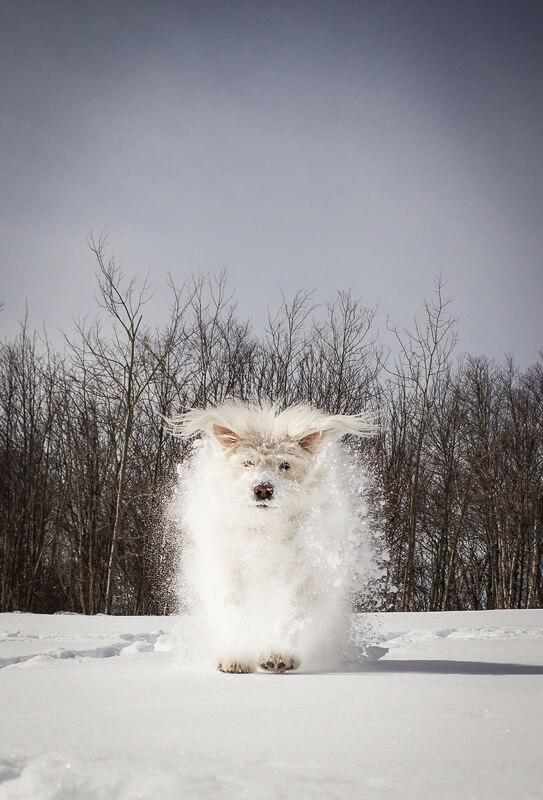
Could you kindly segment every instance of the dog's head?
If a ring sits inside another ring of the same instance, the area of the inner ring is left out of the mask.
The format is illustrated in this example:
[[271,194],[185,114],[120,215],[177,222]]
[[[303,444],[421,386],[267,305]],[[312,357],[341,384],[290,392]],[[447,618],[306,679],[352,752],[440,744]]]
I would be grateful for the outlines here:
[[308,502],[306,496],[313,484],[314,468],[327,443],[338,440],[347,434],[363,437],[372,436],[378,429],[372,414],[350,415],[328,415],[305,405],[296,405],[281,411],[275,405],[247,405],[235,402],[231,402],[203,410],[194,409],[173,418],[168,424],[173,435],[186,438],[202,433],[207,440],[215,467],[209,470],[209,480],[220,484],[210,487],[215,496],[235,494],[252,508],[261,512],[288,508],[291,512]]

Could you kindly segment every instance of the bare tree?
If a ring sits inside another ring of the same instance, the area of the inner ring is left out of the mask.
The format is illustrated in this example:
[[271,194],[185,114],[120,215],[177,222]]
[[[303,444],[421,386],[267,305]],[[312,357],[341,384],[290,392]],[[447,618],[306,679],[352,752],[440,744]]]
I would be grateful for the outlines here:
[[268,324],[264,346],[264,356],[266,380],[265,397],[280,401],[287,406],[302,399],[298,381],[300,365],[303,361],[308,343],[308,333],[306,324],[314,309],[311,292],[297,291],[290,304],[281,292],[282,301],[279,309],[274,316],[268,309]]
[[314,400],[316,404],[332,413],[356,413],[367,407],[373,391],[379,370],[380,358],[380,351],[376,344],[376,335],[372,329],[377,309],[369,309],[363,306],[360,300],[354,298],[351,292],[339,292],[337,296],[326,304],[326,315],[324,321],[314,320],[312,327],[311,346],[318,356],[320,366],[318,383]]
[[147,277],[139,285],[135,278],[127,281],[114,257],[107,255],[107,239],[102,236],[96,240],[91,234],[89,245],[97,260],[99,271],[97,275],[99,291],[98,302],[113,324],[111,338],[104,336],[99,320],[89,327],[78,325],[81,344],[70,342],[73,353],[79,356],[82,367],[87,353],[92,357],[94,370],[99,380],[101,392],[116,392],[123,417],[120,429],[120,448],[116,486],[115,512],[109,552],[104,609],[105,613],[111,613],[118,545],[122,534],[129,448],[133,431],[136,410],[147,388],[171,352],[178,346],[184,335],[182,324],[182,295],[171,283],[174,299],[167,327],[158,337],[153,337],[148,328],[143,327],[143,308],[152,296]]
[[403,611],[413,609],[415,589],[415,554],[421,483],[423,446],[427,429],[429,413],[435,403],[440,379],[448,368],[451,354],[456,344],[455,319],[447,313],[451,300],[442,298],[442,282],[438,278],[431,301],[424,300],[424,314],[423,323],[415,318],[413,331],[400,332],[397,326],[388,326],[395,336],[400,351],[395,370],[389,372],[403,387],[402,395],[407,404],[405,408],[414,436],[414,447],[412,457],[410,483],[408,488],[407,551],[405,558],[402,599],[401,606]]

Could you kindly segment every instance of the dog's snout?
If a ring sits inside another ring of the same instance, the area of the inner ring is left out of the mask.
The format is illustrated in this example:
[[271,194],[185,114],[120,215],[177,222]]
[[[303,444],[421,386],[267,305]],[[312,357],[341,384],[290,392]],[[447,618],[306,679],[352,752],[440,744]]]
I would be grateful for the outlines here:
[[266,501],[271,499],[274,493],[274,487],[270,484],[266,483],[262,483],[254,487],[254,493],[257,501]]

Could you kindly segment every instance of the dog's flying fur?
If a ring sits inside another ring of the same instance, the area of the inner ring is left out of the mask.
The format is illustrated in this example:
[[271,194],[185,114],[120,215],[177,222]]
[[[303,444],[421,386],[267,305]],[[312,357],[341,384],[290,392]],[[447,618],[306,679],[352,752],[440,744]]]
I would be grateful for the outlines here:
[[235,401],[212,408],[188,411],[167,421],[171,433],[184,439],[203,434],[188,470],[184,471],[182,491],[184,501],[182,526],[192,541],[195,560],[192,570],[196,592],[212,625],[217,669],[226,672],[251,672],[258,668],[276,673],[295,668],[300,664],[299,640],[308,621],[317,617],[327,592],[326,579],[314,534],[315,520],[330,527],[335,503],[347,503],[331,464],[337,457],[336,443],[346,434],[362,437],[373,436],[378,428],[373,414],[349,415],[328,415],[303,404],[280,411],[276,405],[246,405]]
[[378,430],[374,414],[369,413],[354,415],[327,415],[304,404],[293,405],[282,411],[275,405],[246,405],[231,401],[218,406],[206,409],[191,409],[185,413],[176,415],[168,421],[170,432],[175,436],[186,438],[198,433],[210,435],[216,433],[215,428],[222,428],[235,433],[234,440],[223,442],[228,445],[236,442],[257,443],[268,440],[290,440],[296,443],[303,442],[309,435],[318,438],[328,437],[336,440],[347,434],[364,437],[373,436]]

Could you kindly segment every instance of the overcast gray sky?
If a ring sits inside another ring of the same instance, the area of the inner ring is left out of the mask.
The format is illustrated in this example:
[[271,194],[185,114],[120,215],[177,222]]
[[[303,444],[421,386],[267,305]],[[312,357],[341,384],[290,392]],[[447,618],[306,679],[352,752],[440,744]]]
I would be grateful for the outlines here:
[[[72,315],[94,313],[94,264],[85,244],[89,230],[106,231],[128,274],[150,272],[152,282],[164,286],[168,270],[179,282],[191,272],[228,270],[241,312],[262,328],[267,308],[279,305],[278,286],[289,296],[300,288],[315,289],[318,300],[350,287],[369,306],[379,304],[382,329],[387,314],[407,325],[441,273],[459,319],[460,349],[499,358],[510,352],[524,365],[535,361],[543,344],[542,304],[543,298],[543,2],[495,0],[381,0],[292,2],[37,0],[0,0],[1,271],[0,335],[12,336],[28,302],[32,325],[70,328]],[[158,293],[150,313],[160,316],[162,292]]]

